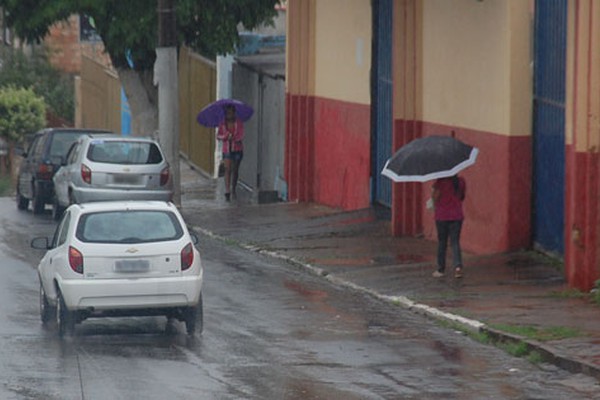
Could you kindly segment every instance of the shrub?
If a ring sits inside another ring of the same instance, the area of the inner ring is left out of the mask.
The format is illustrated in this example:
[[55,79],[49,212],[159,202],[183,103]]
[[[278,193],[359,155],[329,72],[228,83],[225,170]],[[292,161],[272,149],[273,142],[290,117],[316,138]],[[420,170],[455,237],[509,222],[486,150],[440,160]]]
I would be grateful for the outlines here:
[[35,132],[45,126],[45,113],[46,109],[44,100],[35,94],[32,89],[19,88],[12,86],[0,87],[0,136],[10,143],[15,143],[20,142],[27,133]]

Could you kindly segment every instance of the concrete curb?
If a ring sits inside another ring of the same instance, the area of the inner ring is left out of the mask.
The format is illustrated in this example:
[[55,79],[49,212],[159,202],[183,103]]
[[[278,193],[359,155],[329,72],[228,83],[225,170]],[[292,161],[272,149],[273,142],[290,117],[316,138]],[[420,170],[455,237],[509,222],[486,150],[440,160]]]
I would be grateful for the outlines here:
[[401,307],[435,320],[457,324],[470,332],[487,334],[496,343],[526,343],[528,353],[535,351],[539,353],[543,360],[572,373],[581,373],[600,380],[600,368],[581,359],[574,359],[561,354],[543,343],[505,332],[489,327],[485,323],[458,315],[446,312],[422,303],[418,303],[405,296],[395,296],[383,295],[373,290],[338,277],[321,268],[275,251],[267,250],[258,246],[230,239],[200,227],[193,227],[192,229],[216,240],[224,242],[233,241],[240,248],[287,262],[293,265],[304,269],[317,276],[322,277],[335,285],[368,294],[375,298]]

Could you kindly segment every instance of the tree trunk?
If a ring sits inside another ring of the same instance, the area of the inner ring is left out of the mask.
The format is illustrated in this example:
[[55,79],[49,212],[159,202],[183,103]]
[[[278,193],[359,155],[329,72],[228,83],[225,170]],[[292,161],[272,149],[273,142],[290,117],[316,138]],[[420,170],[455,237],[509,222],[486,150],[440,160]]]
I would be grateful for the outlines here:
[[158,94],[157,87],[153,85],[152,71],[136,71],[131,69],[117,68],[118,74],[130,106],[132,122],[132,134],[135,136],[149,136],[157,138],[158,126]]
[[[159,128],[158,88],[154,83],[154,71],[135,71],[131,69],[117,68],[119,77],[130,106],[132,122],[132,135],[137,136],[149,136],[159,141],[171,168],[173,183],[173,202],[179,206],[180,202],[179,145],[178,123],[171,124],[170,129],[165,129],[160,135]],[[162,117],[178,118],[177,107],[177,95],[175,90],[175,100],[171,99],[164,105],[165,109],[162,113],[167,113]],[[176,88],[177,75],[171,78],[172,83]],[[176,55],[174,61],[176,72]],[[167,110],[168,106],[176,108]]]

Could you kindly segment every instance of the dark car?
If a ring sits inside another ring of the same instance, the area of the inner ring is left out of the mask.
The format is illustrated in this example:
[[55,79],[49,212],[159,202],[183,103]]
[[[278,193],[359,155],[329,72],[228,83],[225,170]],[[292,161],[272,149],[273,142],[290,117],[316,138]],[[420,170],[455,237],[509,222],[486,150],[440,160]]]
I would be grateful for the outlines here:
[[24,158],[19,169],[16,189],[17,207],[23,210],[27,209],[31,200],[34,214],[38,214],[43,212],[46,204],[52,204],[54,197],[54,191],[53,176],[60,167],[72,144],[82,135],[98,133],[111,133],[110,131],[89,129],[61,128],[47,128],[35,133],[28,149],[23,155]]

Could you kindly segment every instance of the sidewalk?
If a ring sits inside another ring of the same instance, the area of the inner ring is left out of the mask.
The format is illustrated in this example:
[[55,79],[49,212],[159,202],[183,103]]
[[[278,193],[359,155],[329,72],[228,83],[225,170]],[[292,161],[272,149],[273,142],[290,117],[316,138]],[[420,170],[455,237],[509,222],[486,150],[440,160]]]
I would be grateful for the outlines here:
[[[372,209],[346,212],[314,204],[278,203],[255,205],[246,193],[240,193],[238,199],[230,203],[224,201],[222,182],[204,177],[181,160],[182,204],[181,211],[188,224],[198,231],[229,242],[234,242],[246,249],[285,259],[339,285],[364,292],[439,320],[444,320],[469,331],[486,333],[495,340],[511,343],[525,343],[528,351],[535,351],[545,360],[573,372],[591,375],[600,380],[600,307],[586,299],[565,295],[567,288],[562,273],[547,259],[532,252],[480,256],[464,253],[465,277],[456,280],[450,275],[437,279],[430,276],[435,268],[436,243],[412,237],[391,237],[389,221],[379,219]],[[516,325],[554,331],[568,327],[578,334],[573,337],[537,342],[496,328]]]

